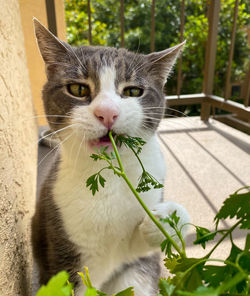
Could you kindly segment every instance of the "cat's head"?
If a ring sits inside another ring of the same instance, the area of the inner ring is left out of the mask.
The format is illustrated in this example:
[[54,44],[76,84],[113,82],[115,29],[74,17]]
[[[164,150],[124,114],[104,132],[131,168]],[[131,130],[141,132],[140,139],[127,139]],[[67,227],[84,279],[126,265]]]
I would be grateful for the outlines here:
[[49,124],[53,130],[63,129],[58,135],[71,134],[80,141],[85,141],[89,147],[105,145],[108,131],[112,129],[113,133],[134,136],[139,136],[145,139],[153,135],[156,130],[164,112],[165,101],[163,91],[164,85],[178,55],[183,47],[184,43],[163,51],[144,55],[130,52],[123,48],[119,49],[107,47],[82,46],[77,48],[73,47],[66,43],[61,41],[51,33],[35,19],[35,31],[40,51],[46,65],[46,71],[48,80],[43,89],[43,100]]

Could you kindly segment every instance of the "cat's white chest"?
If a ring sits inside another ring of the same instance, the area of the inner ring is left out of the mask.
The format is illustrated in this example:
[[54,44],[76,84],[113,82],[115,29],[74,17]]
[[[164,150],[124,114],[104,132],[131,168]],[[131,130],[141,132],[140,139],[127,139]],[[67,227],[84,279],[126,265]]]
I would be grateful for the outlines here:
[[[131,239],[135,230],[136,226],[140,224],[145,216],[145,213],[141,206],[132,193],[123,179],[116,176],[109,170],[103,172],[103,175],[107,181],[104,188],[100,187],[98,192],[94,197],[88,187],[87,189],[85,183],[90,175],[97,172],[99,168],[93,168],[92,161],[89,166],[78,174],[72,173],[71,167],[61,166],[55,184],[53,192],[54,199],[60,213],[65,231],[69,238],[77,247],[82,256],[82,261],[92,270],[97,266],[104,266],[108,274],[120,266],[123,262],[127,262],[135,258],[130,249]],[[153,146],[145,152],[143,156],[143,162],[146,166],[147,170],[161,182],[164,178],[165,171],[161,153],[154,153]],[[152,190],[141,195],[144,202],[151,210],[155,204],[159,203],[161,196],[161,190]],[[136,186],[139,177],[141,173],[141,169],[134,159],[131,159],[126,162],[133,161],[125,169],[132,183]],[[89,254],[87,260],[85,254]]]
[[[70,177],[66,178],[58,179],[57,183],[54,190],[55,201],[60,211],[66,232],[71,240],[80,247],[92,248],[99,244],[105,245],[111,241],[114,246],[114,239],[117,243],[126,238],[143,216],[144,214],[137,201],[132,194],[123,180],[109,172],[104,175],[107,180],[105,188],[101,187],[94,197],[92,196],[91,191],[85,187],[84,181],[78,180]],[[64,192],[62,188],[68,188]],[[64,173],[67,174],[66,170]]]

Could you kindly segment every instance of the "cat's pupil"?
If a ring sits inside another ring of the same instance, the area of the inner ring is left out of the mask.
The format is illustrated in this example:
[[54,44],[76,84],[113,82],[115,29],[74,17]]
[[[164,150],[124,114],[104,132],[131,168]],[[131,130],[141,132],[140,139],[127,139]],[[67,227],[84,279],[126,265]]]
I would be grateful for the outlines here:
[[88,86],[81,84],[69,84],[67,88],[69,93],[74,96],[79,97],[88,97],[90,94],[90,90]]
[[123,93],[125,96],[132,97],[140,97],[143,93],[143,89],[136,87],[128,87],[124,89]]

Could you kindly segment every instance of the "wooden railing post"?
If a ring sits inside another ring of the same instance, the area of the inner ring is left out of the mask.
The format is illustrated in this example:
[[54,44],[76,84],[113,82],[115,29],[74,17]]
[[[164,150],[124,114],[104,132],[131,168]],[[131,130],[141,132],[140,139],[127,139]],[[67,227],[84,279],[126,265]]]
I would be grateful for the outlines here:
[[[182,82],[182,54],[181,54],[178,61],[178,70],[177,87],[177,95],[179,96],[181,92]],[[183,40],[184,32],[184,22],[185,18],[184,14],[185,10],[185,0],[182,0],[181,5],[180,25],[180,44]]]
[[88,37],[89,45],[93,44],[92,43],[92,32],[91,17],[91,7],[90,0],[88,0],[87,4],[88,10]]
[[155,51],[155,4],[156,0],[152,0],[151,9],[151,32],[150,47],[150,51],[153,52]]
[[121,47],[124,47],[125,46],[124,35],[124,30],[125,32],[124,27],[124,0],[120,0],[120,22],[121,38]]
[[246,74],[243,84],[242,84],[240,97],[244,99],[244,104],[246,107],[250,106],[250,65],[249,63],[249,68]]
[[[217,38],[219,19],[220,4],[220,0],[211,0],[209,5],[208,18],[209,28],[207,42],[206,46],[205,65],[204,75],[203,92],[207,95],[211,95],[213,91],[213,87],[215,67],[216,56],[217,42]],[[210,112],[210,103],[204,102],[201,109],[201,119],[206,122],[209,118]]]
[[236,33],[237,21],[238,12],[239,0],[236,0],[235,3],[234,10],[233,27],[232,25],[231,40],[230,45],[229,58],[226,76],[225,95],[225,99],[228,99],[231,95],[231,72],[233,57],[234,54],[235,40]]
[[47,16],[48,28],[56,37],[57,35],[57,28],[56,19],[55,4],[54,0],[46,0],[46,8]]

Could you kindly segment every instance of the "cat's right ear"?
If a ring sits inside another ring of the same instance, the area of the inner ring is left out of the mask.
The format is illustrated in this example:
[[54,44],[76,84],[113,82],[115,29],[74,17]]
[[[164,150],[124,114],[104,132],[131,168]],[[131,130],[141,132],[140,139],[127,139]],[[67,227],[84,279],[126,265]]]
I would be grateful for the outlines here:
[[56,63],[62,61],[66,54],[67,54],[69,45],[61,41],[55,36],[46,28],[35,18],[33,18],[35,33],[39,49],[44,61],[47,65]]

